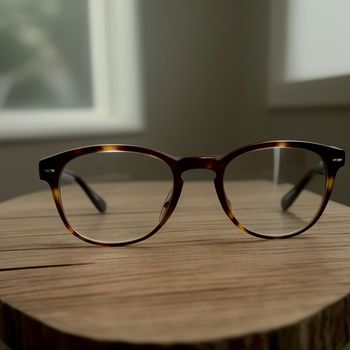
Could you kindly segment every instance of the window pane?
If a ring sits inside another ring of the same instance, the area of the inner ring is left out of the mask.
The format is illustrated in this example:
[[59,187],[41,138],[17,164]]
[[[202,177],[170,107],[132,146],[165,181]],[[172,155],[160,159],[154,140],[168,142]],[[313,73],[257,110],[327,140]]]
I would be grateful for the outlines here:
[[0,0],[0,109],[17,109],[78,108],[91,107],[93,103],[93,93],[90,54],[89,21],[88,0]]
[[350,23],[349,19],[350,9],[350,2],[346,0],[287,0],[287,30],[286,79],[290,81],[298,81],[325,78],[350,74],[350,51],[348,43],[350,42]]

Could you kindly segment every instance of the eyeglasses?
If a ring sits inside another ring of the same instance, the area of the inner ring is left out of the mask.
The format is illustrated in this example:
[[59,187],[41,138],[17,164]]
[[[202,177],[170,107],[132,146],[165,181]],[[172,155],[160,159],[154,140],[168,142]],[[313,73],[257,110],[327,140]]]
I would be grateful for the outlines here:
[[58,212],[65,225],[72,234],[89,243],[111,246],[119,246],[138,242],[148,238],[158,231],[166,222],[173,212],[179,199],[183,184],[182,173],[192,169],[208,169],[215,173],[214,184],[219,201],[224,211],[234,224],[243,231],[258,237],[267,238],[285,238],[297,235],[308,229],[318,220],[325,208],[331,194],[338,169],[344,165],[345,155],[344,150],[331,146],[302,141],[268,141],[239,148],[224,156],[218,157],[207,156],[178,158],[139,146],[121,145],[96,145],[66,151],[41,160],[39,164],[40,178],[50,185]]

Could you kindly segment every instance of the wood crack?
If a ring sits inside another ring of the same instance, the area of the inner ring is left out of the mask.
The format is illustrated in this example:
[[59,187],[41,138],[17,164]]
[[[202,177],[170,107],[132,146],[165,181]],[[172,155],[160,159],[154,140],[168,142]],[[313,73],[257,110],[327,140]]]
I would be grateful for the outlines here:
[[84,265],[93,264],[91,263],[74,263],[70,264],[63,264],[49,265],[31,266],[22,267],[4,268],[0,268],[0,272],[11,271],[21,270],[40,269],[46,268],[61,267],[76,266],[80,265]]

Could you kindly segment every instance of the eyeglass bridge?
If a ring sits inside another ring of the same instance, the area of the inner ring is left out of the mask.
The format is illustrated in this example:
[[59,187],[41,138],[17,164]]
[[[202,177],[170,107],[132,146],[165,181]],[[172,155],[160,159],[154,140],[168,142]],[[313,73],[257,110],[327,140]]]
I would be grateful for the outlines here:
[[179,168],[180,168],[182,173],[188,170],[197,169],[204,169],[211,170],[215,172],[216,172],[220,164],[217,158],[216,157],[208,156],[202,156],[198,157],[188,157],[180,158],[178,161]]

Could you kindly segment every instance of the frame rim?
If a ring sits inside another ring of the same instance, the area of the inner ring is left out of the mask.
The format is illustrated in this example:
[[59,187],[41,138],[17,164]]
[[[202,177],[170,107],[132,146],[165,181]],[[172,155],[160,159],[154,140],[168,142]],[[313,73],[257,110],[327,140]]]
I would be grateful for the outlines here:
[[[142,241],[154,235],[168,220],[174,211],[181,194],[183,183],[182,175],[185,171],[193,169],[207,169],[215,172],[214,184],[219,201],[224,211],[233,224],[242,231],[256,237],[268,239],[282,239],[295,236],[307,230],[315,224],[321,216],[325,209],[331,195],[334,185],[336,173],[345,164],[345,151],[337,147],[308,141],[290,140],[274,140],[250,144],[236,149],[223,156],[175,157],[159,151],[141,146],[121,144],[101,144],[75,148],[47,157],[39,161],[39,170],[40,178],[48,183],[51,189],[58,212],[64,224],[73,235],[89,243],[105,246],[124,246]],[[71,226],[64,212],[60,189],[60,178],[65,165],[70,161],[80,156],[99,152],[128,152],[142,154],[161,160],[170,168],[173,176],[171,195],[168,208],[158,225],[149,233],[133,240],[118,242],[103,241],[92,239],[81,234]],[[254,151],[274,148],[296,148],[309,150],[319,155],[323,162],[325,169],[325,191],[318,209],[310,222],[303,227],[290,233],[278,236],[273,236],[248,229],[245,225],[241,224],[232,211],[228,203],[228,199],[225,193],[224,178],[227,165],[234,159],[242,154]]]

